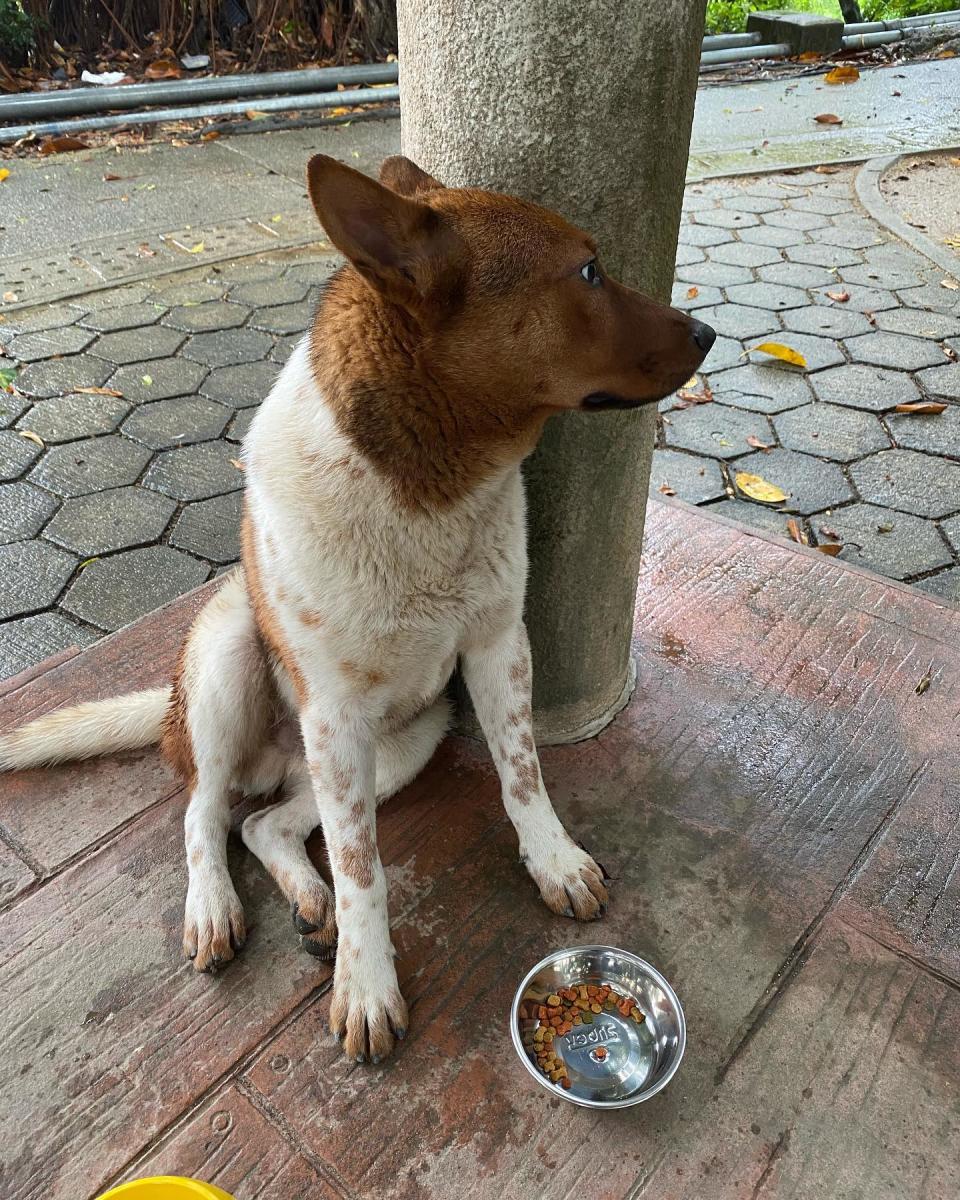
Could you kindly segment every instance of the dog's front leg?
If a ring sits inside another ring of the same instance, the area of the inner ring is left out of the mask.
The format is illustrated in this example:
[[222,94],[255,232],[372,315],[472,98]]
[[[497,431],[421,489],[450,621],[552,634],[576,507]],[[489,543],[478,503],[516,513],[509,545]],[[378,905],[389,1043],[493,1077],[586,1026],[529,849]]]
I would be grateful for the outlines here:
[[301,721],[307,759],[334,880],[338,929],[338,942],[330,1020],[331,1031],[344,1043],[345,1052],[360,1063],[368,1058],[376,1064],[392,1050],[395,1037],[404,1037],[408,1012],[399,990],[389,929],[386,881],[376,844],[375,745],[373,733],[363,714],[341,705],[335,715],[309,705]]
[[464,677],[500,776],[504,806],[518,834],[522,860],[539,888],[543,900],[552,911],[587,921],[602,915],[607,899],[602,869],[568,834],[554,811],[543,783],[532,730],[532,677],[529,644],[523,621],[487,644],[470,647],[463,655]]

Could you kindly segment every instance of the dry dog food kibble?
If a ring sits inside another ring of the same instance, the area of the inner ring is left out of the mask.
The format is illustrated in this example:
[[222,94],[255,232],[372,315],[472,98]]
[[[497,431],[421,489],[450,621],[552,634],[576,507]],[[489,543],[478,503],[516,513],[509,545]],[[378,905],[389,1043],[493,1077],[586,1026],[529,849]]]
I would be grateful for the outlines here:
[[[630,997],[622,995],[609,985],[578,984],[544,996],[530,989],[519,1006],[519,1016],[524,1028],[524,1043],[532,1054],[540,1071],[553,1082],[566,1089],[571,1087],[567,1066],[563,1059],[560,1040],[579,1026],[591,1025],[599,1014],[615,1012],[640,1024],[644,1023],[645,1015]],[[603,1062],[609,1055],[604,1045],[597,1045],[589,1051],[595,1062]]]

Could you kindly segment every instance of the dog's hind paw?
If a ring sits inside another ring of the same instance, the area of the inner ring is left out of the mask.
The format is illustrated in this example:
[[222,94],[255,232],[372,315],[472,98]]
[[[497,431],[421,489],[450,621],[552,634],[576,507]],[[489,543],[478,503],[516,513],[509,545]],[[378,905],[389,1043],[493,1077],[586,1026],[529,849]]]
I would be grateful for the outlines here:
[[544,846],[534,853],[528,852],[523,856],[527,870],[539,888],[542,899],[549,909],[558,914],[585,921],[598,919],[605,913],[608,897],[603,870],[588,853],[570,840],[557,844]]
[[311,887],[299,890],[291,905],[293,924],[300,937],[301,947],[313,956],[323,960],[331,960],[335,957],[337,944],[337,929],[334,898],[329,888],[321,880],[317,880]]
[[211,879],[192,879],[189,886],[185,909],[183,940],[184,955],[192,960],[195,970],[211,972],[233,959],[235,954],[244,944],[246,933],[244,913],[229,876],[224,872]]

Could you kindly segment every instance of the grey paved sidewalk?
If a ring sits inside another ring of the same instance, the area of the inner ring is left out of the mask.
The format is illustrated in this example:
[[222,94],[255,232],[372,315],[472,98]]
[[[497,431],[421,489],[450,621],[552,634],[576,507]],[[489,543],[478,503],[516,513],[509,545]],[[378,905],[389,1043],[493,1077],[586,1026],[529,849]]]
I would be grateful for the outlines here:
[[[705,366],[713,401],[679,408],[676,397],[663,404],[652,486],[784,535],[793,514],[809,540],[843,543],[842,557],[960,600],[960,368],[950,354],[960,348],[960,293],[939,286],[944,271],[894,241],[858,209],[851,170],[696,184],[687,189],[674,301],[714,324],[721,335]],[[0,368],[17,371],[12,393],[0,393],[0,672],[9,675],[72,643],[94,641],[206,579],[236,559],[241,475],[238,449],[249,419],[312,313],[318,286],[334,265],[328,251],[314,246],[214,265],[4,315],[0,327]],[[773,509],[736,495],[735,474],[741,470],[760,475],[790,495]],[[741,356],[763,339],[783,342],[807,356],[805,371]],[[936,417],[894,415],[895,404],[929,396],[945,398],[948,410]]]

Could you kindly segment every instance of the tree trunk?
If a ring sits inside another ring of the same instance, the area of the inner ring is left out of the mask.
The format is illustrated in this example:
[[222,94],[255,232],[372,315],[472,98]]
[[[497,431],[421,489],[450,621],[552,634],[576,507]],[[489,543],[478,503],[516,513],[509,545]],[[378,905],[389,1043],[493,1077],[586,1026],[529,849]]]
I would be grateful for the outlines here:
[[[594,0],[474,0],[399,0],[399,27],[403,151],[448,185],[470,184],[518,194],[557,210],[598,238],[606,269],[630,285],[663,300],[670,296],[706,0]],[[594,733],[612,718],[629,696],[634,676],[630,642],[655,422],[653,409],[640,412],[554,417],[527,468],[531,567],[526,611],[534,658],[534,716],[540,741],[574,740]]]

